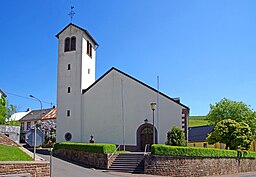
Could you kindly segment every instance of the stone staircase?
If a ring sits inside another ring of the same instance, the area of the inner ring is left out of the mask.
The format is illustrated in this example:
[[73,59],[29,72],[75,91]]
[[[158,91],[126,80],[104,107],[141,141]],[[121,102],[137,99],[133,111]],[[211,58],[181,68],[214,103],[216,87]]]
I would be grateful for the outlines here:
[[119,171],[123,172],[136,173],[144,173],[144,154],[139,152],[132,152],[130,153],[121,153],[117,155],[117,156],[110,167],[109,166],[109,170]]

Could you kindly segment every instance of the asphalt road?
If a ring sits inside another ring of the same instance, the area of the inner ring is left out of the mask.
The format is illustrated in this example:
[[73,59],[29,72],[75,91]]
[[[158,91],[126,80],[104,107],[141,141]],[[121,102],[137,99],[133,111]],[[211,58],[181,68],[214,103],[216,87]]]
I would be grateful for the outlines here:
[[[136,177],[160,177],[155,175],[138,174],[134,174],[117,172],[111,172],[104,170],[95,169],[88,166],[83,166],[66,161],[55,157],[52,157],[53,161],[53,172],[52,177],[131,177],[129,176]],[[256,172],[249,172],[245,173],[233,174],[228,175],[214,176],[207,176],[210,177],[256,177]],[[40,156],[46,160],[50,161],[50,157],[49,154],[42,153],[38,153],[36,154]]]
[[[52,157],[53,164],[52,177],[131,177],[129,176],[136,177],[160,177],[155,175],[137,174],[125,173],[119,172],[115,172],[97,169],[92,168],[88,166],[83,166],[54,157]],[[37,155],[48,161],[50,161],[50,157],[48,153],[44,151],[45,152],[41,152],[37,153]]]

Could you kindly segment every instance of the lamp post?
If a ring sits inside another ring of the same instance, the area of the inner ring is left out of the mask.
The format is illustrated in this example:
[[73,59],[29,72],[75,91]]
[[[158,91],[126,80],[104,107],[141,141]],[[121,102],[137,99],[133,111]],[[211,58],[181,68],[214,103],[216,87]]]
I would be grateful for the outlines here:
[[156,103],[151,103],[150,105],[153,112],[153,144],[155,144],[155,130],[154,121],[155,123],[154,118],[154,112],[156,108]]
[[[34,151],[33,158],[35,161],[36,157],[36,134],[37,124],[35,121],[34,132]],[[40,107],[41,109],[40,110],[42,111],[42,104],[41,100],[36,97],[35,97],[32,95],[30,95],[30,97],[35,99],[39,101],[40,103]]]

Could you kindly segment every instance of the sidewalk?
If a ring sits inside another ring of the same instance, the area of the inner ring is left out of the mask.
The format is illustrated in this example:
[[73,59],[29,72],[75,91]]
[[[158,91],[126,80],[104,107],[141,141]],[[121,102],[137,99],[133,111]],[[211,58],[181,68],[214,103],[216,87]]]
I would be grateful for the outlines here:
[[256,177],[256,171],[254,172],[248,172],[242,173],[230,174],[226,175],[214,176],[207,176],[210,177]]

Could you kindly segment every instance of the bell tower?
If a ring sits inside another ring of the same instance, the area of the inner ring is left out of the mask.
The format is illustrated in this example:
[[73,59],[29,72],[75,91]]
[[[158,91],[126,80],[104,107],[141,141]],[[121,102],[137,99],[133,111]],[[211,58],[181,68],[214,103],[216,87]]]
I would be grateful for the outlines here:
[[71,23],[55,36],[58,38],[58,65],[57,88],[57,124],[56,141],[59,142],[65,141],[80,142],[81,140],[81,135],[82,109],[81,111],[82,103],[82,91],[88,87],[95,82],[95,69],[96,50],[98,46],[97,42],[91,36],[88,31]]

